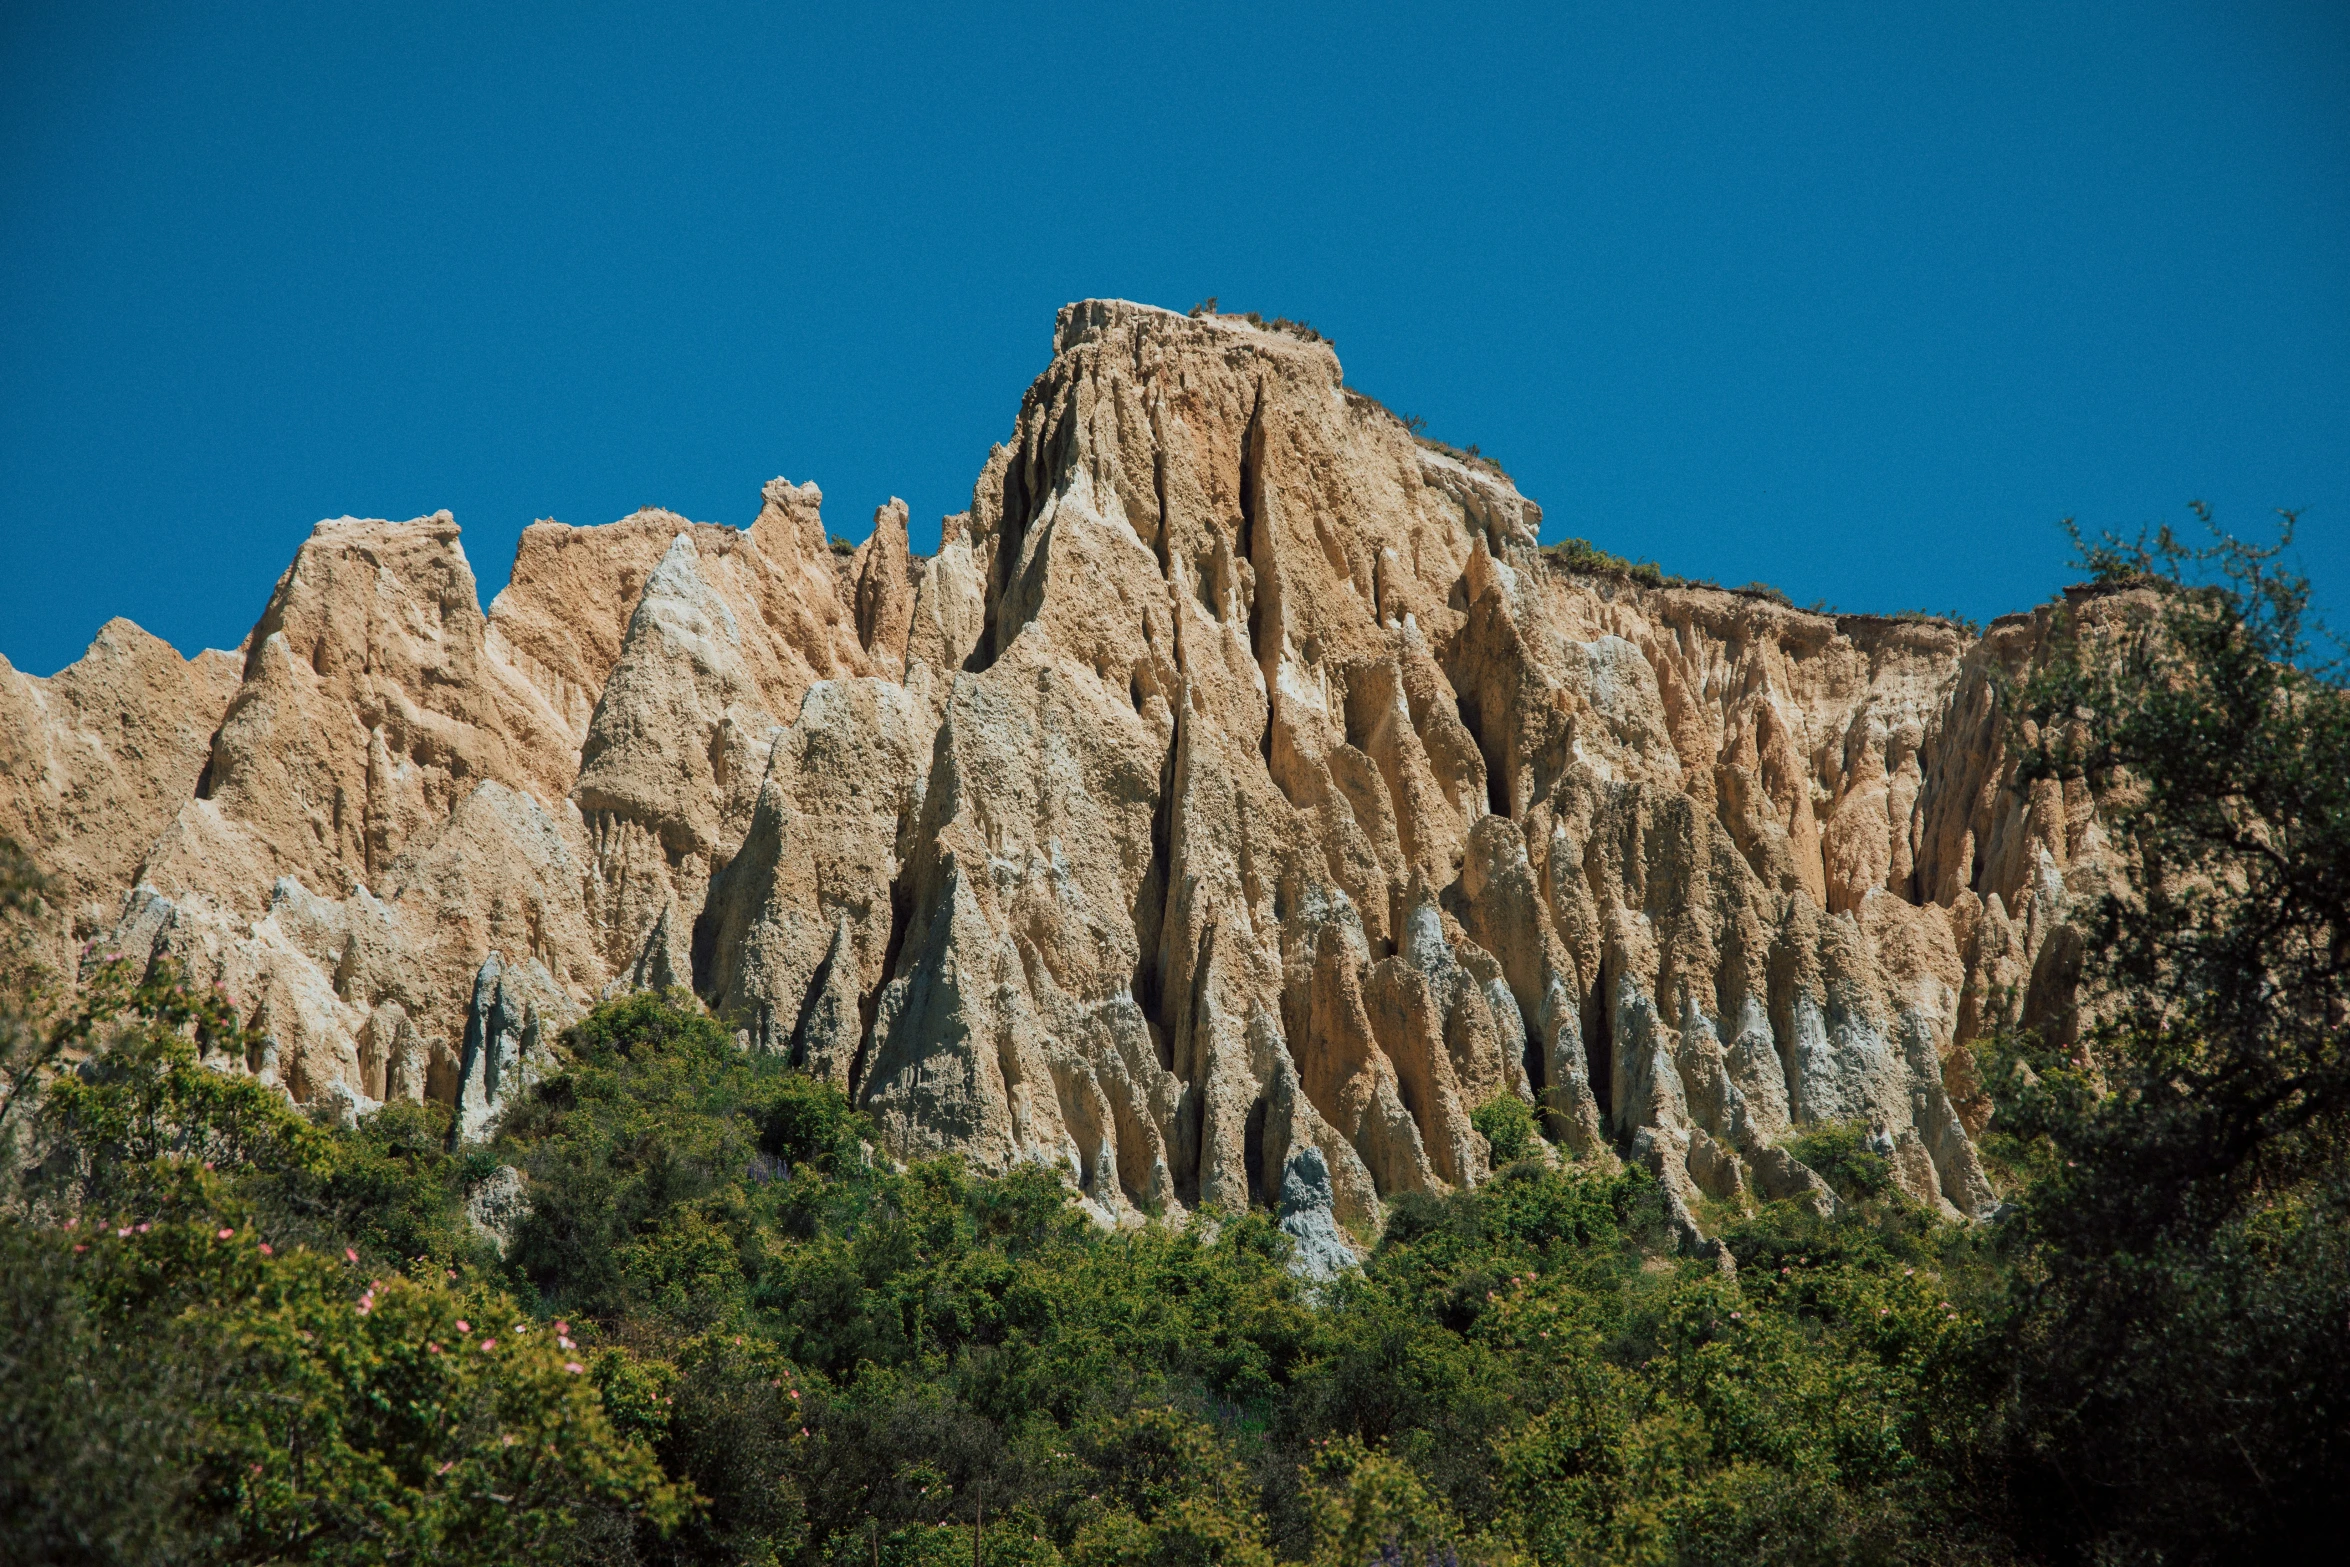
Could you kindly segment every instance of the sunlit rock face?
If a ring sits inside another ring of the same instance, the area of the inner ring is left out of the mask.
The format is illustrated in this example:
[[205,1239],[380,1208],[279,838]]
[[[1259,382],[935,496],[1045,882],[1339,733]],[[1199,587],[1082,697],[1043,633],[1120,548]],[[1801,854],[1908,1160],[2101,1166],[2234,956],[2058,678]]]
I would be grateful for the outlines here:
[[479,1131],[596,999],[634,987],[690,986],[749,1049],[777,1052],[845,1087],[898,1157],[951,1149],[990,1169],[1031,1160],[1062,1168],[1103,1222],[1280,1200],[1288,1171],[1315,1167],[1337,1221],[1365,1235],[1395,1194],[1475,1184],[1490,1173],[1470,1112],[1499,1094],[1529,1099],[1562,1156],[1643,1162],[1659,1175],[1693,1245],[1720,1203],[1836,1200],[1786,1146],[1807,1123],[1863,1122],[1912,1198],[1960,1214],[1990,1205],[1972,1140],[1987,1114],[1966,1044],[2007,1017],[2065,1018],[2080,950],[2066,919],[2105,861],[2086,795],[2015,784],[1995,682],[2035,658],[2048,612],[2006,618],[1981,639],[1942,621],[1806,614],[1769,597],[1570,570],[1537,550],[1540,510],[1491,465],[1431,446],[1345,384],[1329,343],[1249,321],[1089,300],[1060,313],[1051,358],[932,558],[914,558],[894,500],[854,556],[829,546],[815,485],[771,481],[747,531],[649,510],[602,528],[535,524],[486,614],[450,517],[320,523],[240,651],[189,660],[118,620],[76,665],[45,681],[0,666],[0,823],[59,873],[57,960],[170,959],[239,999],[271,1042],[246,1068],[353,1115],[391,1097],[440,1097]]

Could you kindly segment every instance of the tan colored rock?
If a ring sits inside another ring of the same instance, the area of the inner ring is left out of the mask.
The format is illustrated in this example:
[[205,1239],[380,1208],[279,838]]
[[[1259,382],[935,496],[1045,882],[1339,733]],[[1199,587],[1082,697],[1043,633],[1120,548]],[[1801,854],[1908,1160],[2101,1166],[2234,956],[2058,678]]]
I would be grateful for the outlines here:
[[930,560],[913,559],[895,500],[852,556],[830,547],[815,485],[772,480],[747,531],[648,510],[600,529],[536,523],[486,616],[450,520],[322,523],[281,582],[236,669],[177,656],[117,621],[80,665],[44,683],[0,671],[0,819],[73,877],[82,926],[230,987],[273,1041],[249,1067],[315,1103],[439,1097],[475,1131],[547,1060],[563,1022],[607,992],[690,984],[748,1047],[778,1052],[849,1089],[890,1153],[1057,1166],[1103,1222],[1278,1200],[1291,1168],[1327,1171],[1331,1215],[1367,1240],[1390,1196],[1481,1181],[1490,1160],[1469,1115],[1501,1093],[1534,1101],[1567,1157],[1654,1168],[1694,1249],[1711,1205],[1836,1199],[1788,1148],[1806,1124],[1859,1121],[1917,1201],[1972,1214],[1991,1200],[1972,1142],[1989,1112],[1967,1042],[2010,1019],[2070,1030],[2080,951],[2072,920],[2105,874],[2093,801],[2049,784],[2020,792],[1995,686],[2043,655],[2049,612],[2006,619],[1980,640],[1942,622],[1808,614],[1761,597],[1569,570],[1536,548],[1541,512],[1492,466],[1431,447],[1345,384],[1330,344],[1247,321],[1090,300],[1060,313],[1051,359]]
[[0,830],[25,846],[59,885],[46,957],[51,964],[68,965],[73,948],[110,930],[140,857],[198,785],[210,756],[211,737],[237,688],[237,656],[212,650],[183,661],[170,646],[119,617],[106,623],[81,659],[48,679],[20,674],[0,658]]
[[854,554],[851,569],[853,609],[858,638],[878,672],[894,679],[903,679],[914,610],[906,504],[894,498],[876,511],[872,533]]

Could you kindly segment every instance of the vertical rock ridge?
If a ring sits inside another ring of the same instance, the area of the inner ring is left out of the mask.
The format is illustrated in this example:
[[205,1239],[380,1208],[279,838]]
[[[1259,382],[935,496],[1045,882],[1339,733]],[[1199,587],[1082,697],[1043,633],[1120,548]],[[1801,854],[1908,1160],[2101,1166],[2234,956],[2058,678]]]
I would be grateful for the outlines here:
[[[51,681],[0,668],[0,822],[74,878],[59,943],[97,935],[225,983],[265,1017],[277,1081],[311,1101],[440,1096],[484,1126],[521,1063],[602,993],[689,983],[742,1040],[844,1085],[901,1158],[952,1148],[988,1168],[1029,1160],[1061,1169],[1102,1222],[1277,1200],[1295,1173],[1360,1240],[1386,1197],[1483,1180],[1489,1157],[1469,1114],[1502,1093],[1528,1100],[1567,1157],[1654,1167],[1693,1247],[1722,1204],[1835,1200],[1787,1145],[1820,1120],[1861,1121],[1917,1201],[1971,1214],[1990,1201],[1972,1142],[1988,1112],[1967,1042],[2017,1017],[2067,1027],[2079,954],[2069,915],[2098,883],[2106,850],[2090,799],[2050,783],[2017,790],[1996,689],[2040,654],[2048,612],[2006,618],[1979,639],[1940,623],[1802,613],[1763,598],[1571,570],[1536,547],[1542,512],[1491,465],[1429,446],[1344,381],[1330,344],[1240,319],[1089,300],[1061,311],[1048,364],[927,561],[911,556],[902,501],[844,565],[831,551],[816,485],[771,480],[747,531],[648,510],[599,529],[534,523],[486,616],[450,518],[320,524],[241,651],[186,663],[122,621]],[[109,722],[159,736],[135,748],[90,739]]]

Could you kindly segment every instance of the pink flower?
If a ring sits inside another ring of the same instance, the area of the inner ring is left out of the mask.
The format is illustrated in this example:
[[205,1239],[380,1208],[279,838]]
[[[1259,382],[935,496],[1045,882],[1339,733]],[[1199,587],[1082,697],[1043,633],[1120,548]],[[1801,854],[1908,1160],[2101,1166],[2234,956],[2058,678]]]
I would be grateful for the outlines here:
[[274,1256],[273,1247],[268,1243],[264,1242],[259,1245],[259,1251],[262,1256]]
[[567,1319],[557,1319],[553,1325],[558,1335],[568,1335],[570,1330]]
[[436,1342],[428,1342],[426,1347],[429,1354],[437,1355],[442,1352],[441,1346]]
[[568,1373],[576,1375],[583,1373],[585,1367],[578,1361],[567,1361],[564,1368]]
[[446,1475],[455,1467],[454,1460],[443,1463],[436,1472],[439,1475]]
[[470,1323],[460,1318],[455,1325],[460,1334],[469,1334],[471,1330]]
[[566,1350],[570,1350],[576,1348],[574,1341],[567,1336],[559,1336],[558,1341],[560,1347]]
[[77,1244],[72,1248],[76,1254],[86,1252],[87,1248],[87,1244]]
[[133,1233],[129,1226],[123,1226],[116,1230],[118,1238],[126,1238]]
[[136,1232],[142,1234],[148,1233],[151,1229],[151,1224],[147,1222],[142,1222],[135,1226]]
[[346,1262],[354,1265],[358,1262],[359,1258],[358,1254],[354,1248],[346,1247],[345,1252]]
[[217,1234],[217,1238],[221,1240],[226,1240],[232,1238],[235,1232],[233,1227],[222,1227]]
[[480,1343],[481,1352],[487,1353],[493,1351],[496,1343],[496,1338],[485,1337]]
[[797,1389],[792,1389],[789,1395],[795,1401],[800,1399],[801,1395]]

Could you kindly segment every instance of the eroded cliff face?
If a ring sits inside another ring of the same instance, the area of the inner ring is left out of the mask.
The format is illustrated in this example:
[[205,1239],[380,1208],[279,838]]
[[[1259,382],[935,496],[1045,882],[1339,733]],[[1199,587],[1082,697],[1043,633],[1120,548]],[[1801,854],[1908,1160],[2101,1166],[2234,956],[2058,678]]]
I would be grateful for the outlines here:
[[58,954],[171,959],[248,1007],[274,1043],[245,1068],[356,1114],[391,1096],[444,1098],[479,1130],[573,1016],[628,986],[690,985],[742,1038],[841,1082],[901,1157],[951,1148],[990,1168],[1030,1159],[1062,1167],[1104,1221],[1277,1199],[1293,1156],[1319,1153],[1340,1220],[1367,1232],[1388,1196],[1482,1180],[1487,1156],[1468,1113],[1499,1093],[1529,1098],[1565,1154],[1649,1164],[1699,1245],[1704,1198],[1834,1200],[1784,1145],[1807,1122],[1864,1120],[1914,1198],[1965,1214],[1991,1203],[1971,1140],[1986,1115],[1965,1044],[2005,1015],[2063,1018],[2080,952],[2064,916],[2102,860],[2086,796],[2014,790],[1992,678],[2033,658],[2047,615],[2009,617],[1979,641],[1941,623],[1808,615],[1763,598],[1572,573],[1538,552],[1539,510],[1496,471],[1430,447],[1344,383],[1330,345],[1248,322],[1095,300],[1062,311],[1049,364],[932,558],[912,558],[898,502],[852,558],[828,548],[815,487],[773,480],[744,532],[650,510],[600,529],[536,524],[486,615],[450,518],[320,524],[239,653],[186,661],[121,620],[51,680],[0,669],[0,823],[63,875]]

